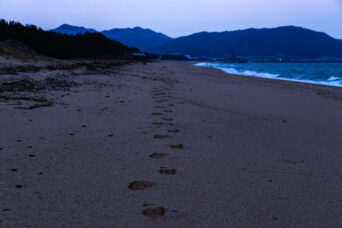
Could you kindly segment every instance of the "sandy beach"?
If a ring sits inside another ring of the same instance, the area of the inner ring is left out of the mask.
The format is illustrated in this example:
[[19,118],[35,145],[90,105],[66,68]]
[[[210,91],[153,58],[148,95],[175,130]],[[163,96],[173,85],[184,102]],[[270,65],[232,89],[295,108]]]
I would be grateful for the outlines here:
[[[243,227],[342,227],[342,88],[225,74],[219,70],[192,66],[194,62],[157,61],[145,64],[141,63],[76,63],[62,67],[64,63],[46,60],[36,68],[23,67],[19,72],[15,72],[22,63],[4,62],[0,76],[0,202],[0,227]],[[21,83],[12,83],[24,79]]]

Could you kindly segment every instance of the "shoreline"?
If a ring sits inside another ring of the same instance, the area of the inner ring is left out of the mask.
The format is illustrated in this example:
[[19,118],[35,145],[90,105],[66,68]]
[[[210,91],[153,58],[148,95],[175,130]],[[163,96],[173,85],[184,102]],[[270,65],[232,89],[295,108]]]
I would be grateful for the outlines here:
[[[227,74],[218,69],[193,66],[194,62],[157,61],[145,64],[135,63],[96,68],[80,66],[72,69],[44,69],[37,72],[23,72],[17,75],[5,75],[0,83],[8,79],[36,79],[41,87],[37,90],[9,91],[15,87],[6,87],[7,91],[0,92],[0,200],[0,227],[21,227],[25,226],[44,227],[51,225],[73,227],[214,227],[317,227],[322,226],[337,227],[342,225],[341,216],[342,197],[341,192],[342,157],[340,153],[342,129],[342,90],[335,87]],[[32,108],[39,99],[51,101],[53,105]],[[51,86],[48,77],[56,79]]]
[[[207,62],[199,62],[195,64],[195,66],[200,67],[205,67],[218,69],[224,72],[224,73],[236,75],[243,76],[253,77],[270,79],[286,81],[298,82],[302,83],[320,85],[335,87],[342,87],[342,83],[337,85],[332,82],[334,81],[320,81],[310,80],[298,79],[294,79],[287,77],[277,77],[281,75],[277,74],[267,73],[262,73],[254,71],[249,71],[247,70],[243,72],[239,72],[234,68],[229,68],[210,66],[206,66]],[[330,78],[336,77],[334,76],[330,76]]]

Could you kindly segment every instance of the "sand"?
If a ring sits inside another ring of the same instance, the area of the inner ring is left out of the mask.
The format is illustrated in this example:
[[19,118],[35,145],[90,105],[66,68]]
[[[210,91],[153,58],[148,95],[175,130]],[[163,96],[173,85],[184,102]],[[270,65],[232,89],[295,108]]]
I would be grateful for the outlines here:
[[[37,72],[26,72],[15,75],[0,75],[0,83],[27,78],[44,82],[45,77],[54,77],[72,83],[65,87],[54,87],[31,91],[2,91],[0,95],[0,227],[342,227],[342,88],[331,87],[242,76],[229,75],[215,69],[195,67],[192,62],[161,61],[145,64],[139,63],[103,69],[78,68],[50,70],[42,69]],[[52,105],[39,106],[48,100]]]

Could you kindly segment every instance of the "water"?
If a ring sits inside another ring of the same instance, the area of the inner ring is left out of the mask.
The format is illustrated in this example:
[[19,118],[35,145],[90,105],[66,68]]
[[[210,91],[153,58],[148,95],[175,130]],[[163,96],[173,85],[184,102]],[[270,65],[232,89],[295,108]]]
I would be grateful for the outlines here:
[[266,78],[302,82],[306,83],[319,84],[333,86],[342,87],[342,63],[252,63],[236,63],[205,62],[196,64],[196,66],[217,68],[222,70],[227,73]]

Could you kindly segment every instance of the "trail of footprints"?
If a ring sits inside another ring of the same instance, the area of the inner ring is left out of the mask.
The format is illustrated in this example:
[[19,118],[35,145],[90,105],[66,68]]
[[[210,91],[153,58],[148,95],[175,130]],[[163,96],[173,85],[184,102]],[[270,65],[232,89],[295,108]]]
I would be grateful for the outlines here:
[[[177,126],[174,122],[174,119],[170,116],[173,112],[172,108],[176,105],[169,103],[168,97],[169,98],[173,97],[167,93],[171,90],[172,85],[167,85],[154,88],[152,97],[156,103],[155,107],[156,111],[150,114],[154,119],[152,123],[152,127],[159,130],[165,130],[165,134],[156,134],[152,136],[152,140],[163,140],[168,141],[173,138],[171,136],[180,132],[176,127]],[[148,204],[143,204],[142,215],[154,219],[165,216],[168,210],[160,205]],[[133,191],[138,191],[147,189],[153,187],[155,184],[147,180],[143,180],[139,181],[136,181],[129,183],[128,188]],[[160,175],[166,176],[177,175],[177,169],[169,167],[160,167],[159,171],[158,171]],[[149,158],[154,159],[165,159],[172,154],[163,152],[155,152],[149,155]],[[174,150],[180,150],[184,148],[183,144],[171,143],[165,145],[165,147]],[[176,212],[172,210],[170,211]]]

